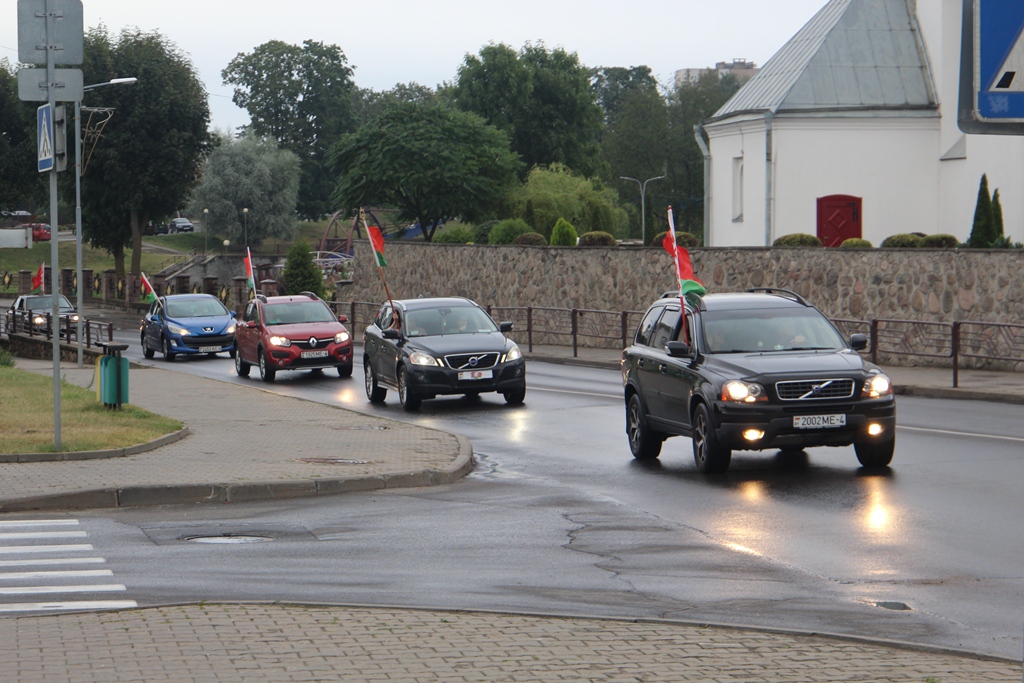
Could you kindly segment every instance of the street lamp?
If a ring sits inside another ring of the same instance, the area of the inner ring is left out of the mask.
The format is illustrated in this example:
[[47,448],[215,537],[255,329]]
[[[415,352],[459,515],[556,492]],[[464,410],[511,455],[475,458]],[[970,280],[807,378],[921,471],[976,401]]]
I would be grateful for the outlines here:
[[203,221],[204,245],[204,259],[208,250],[208,223],[209,209],[204,207],[203,211],[204,217]]
[[224,252],[224,256],[226,256],[226,251],[228,247],[230,244],[230,240],[226,239],[223,242]]
[[247,227],[247,218],[249,210],[248,208],[243,208],[244,224],[244,245],[248,250]]
[[[81,191],[80,182],[82,173],[81,160],[81,98],[75,101],[75,155],[76,209],[75,215],[76,227],[76,258],[77,302],[78,318],[76,332],[78,367],[82,368],[84,364],[82,346],[82,339],[84,314],[82,238],[81,201]],[[132,85],[138,80],[134,77],[116,78],[107,82],[90,85],[83,87],[83,92],[111,85]]]
[[642,229],[642,241],[645,246],[646,244],[645,219],[646,218],[645,209],[645,200],[646,186],[648,182],[665,178],[667,176],[663,175],[644,180],[642,184],[638,179],[629,177],[620,177],[620,179],[637,182],[641,192],[641,207]]

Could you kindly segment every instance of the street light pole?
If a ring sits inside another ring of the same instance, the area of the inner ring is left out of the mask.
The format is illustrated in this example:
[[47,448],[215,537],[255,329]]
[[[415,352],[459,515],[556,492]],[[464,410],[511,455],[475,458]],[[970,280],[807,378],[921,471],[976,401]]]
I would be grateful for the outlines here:
[[[82,232],[81,199],[81,177],[82,173],[81,156],[81,99],[75,101],[75,167],[76,199],[75,221],[76,229],[76,261],[77,303],[78,319],[76,329],[77,357],[78,368],[82,368],[84,364],[82,344],[84,312],[83,277]],[[87,86],[83,87],[83,92],[110,85],[132,85],[138,80],[134,77],[113,79],[107,82]]]
[[249,210],[248,208],[243,208],[244,224],[244,246],[248,249],[247,228],[247,218]]
[[204,244],[204,260],[206,256],[206,252],[208,252],[208,223],[209,209],[204,207],[203,211],[204,217],[203,222]]
[[648,182],[665,178],[667,176],[663,175],[644,180],[642,184],[637,178],[625,177],[620,177],[620,179],[626,180],[630,180],[637,183],[640,188],[641,194],[641,208],[642,230],[642,241],[645,246],[646,244],[646,238],[645,221],[646,217],[645,208],[645,200],[646,186]]

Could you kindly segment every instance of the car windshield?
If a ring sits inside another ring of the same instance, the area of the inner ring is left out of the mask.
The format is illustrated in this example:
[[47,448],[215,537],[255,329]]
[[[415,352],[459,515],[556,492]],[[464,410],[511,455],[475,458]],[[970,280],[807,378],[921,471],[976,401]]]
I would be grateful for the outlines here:
[[299,301],[286,303],[268,304],[263,306],[263,313],[265,324],[273,325],[332,322],[338,322],[337,318],[325,303],[318,301]]
[[484,310],[474,306],[457,306],[410,310],[406,314],[406,336],[413,337],[460,334],[489,333],[497,331],[497,327]]
[[188,299],[168,299],[166,305],[166,315],[171,318],[183,318],[206,317],[222,316],[230,314],[219,300],[212,298]]
[[840,350],[846,348],[846,343],[829,321],[818,310],[811,308],[794,308],[790,309],[768,308],[770,309],[708,311],[702,314],[704,336],[709,353],[750,353],[807,350]]
[[[46,310],[52,307],[52,295],[41,295],[27,298],[25,302],[25,310]],[[69,311],[74,310],[74,307],[66,297],[60,295],[58,302],[59,310],[64,311]]]

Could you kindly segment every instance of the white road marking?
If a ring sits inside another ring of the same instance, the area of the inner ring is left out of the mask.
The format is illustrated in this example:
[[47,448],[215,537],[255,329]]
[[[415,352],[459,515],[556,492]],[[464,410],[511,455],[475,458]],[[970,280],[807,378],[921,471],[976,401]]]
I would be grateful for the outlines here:
[[1005,436],[940,429],[907,426],[898,424],[897,429],[948,435],[976,438],[985,438],[990,439],[1024,443],[1024,438],[1020,437]]
[[92,544],[70,544],[68,545],[53,545],[7,546],[9,547],[0,546],[0,554],[19,554],[42,553],[84,551],[94,551]]
[[76,526],[79,524],[78,520],[20,520],[16,521],[0,521],[0,528],[11,528],[29,526]]
[[64,538],[83,538],[87,536],[86,531],[40,531],[36,532],[4,532],[0,533],[0,541],[20,539],[31,539],[36,538],[41,539]]
[[43,586],[5,587],[0,587],[0,595],[13,595],[34,594],[57,593],[77,593],[100,592],[114,592],[125,591],[126,587],[121,584],[98,584],[94,585]]
[[101,564],[106,562],[105,558],[97,557],[82,557],[78,558],[41,558],[17,560],[0,560],[0,568],[32,566],[46,566],[70,564]]
[[44,571],[12,572],[0,573],[0,581],[5,580],[16,580],[40,578],[49,578],[103,576],[112,576],[113,572],[108,569],[98,569],[94,570],[58,570]]
[[139,604],[133,600],[122,600],[120,601],[76,601],[64,602],[0,604],[0,613],[13,612],[58,611],[83,610],[106,610],[135,608]]

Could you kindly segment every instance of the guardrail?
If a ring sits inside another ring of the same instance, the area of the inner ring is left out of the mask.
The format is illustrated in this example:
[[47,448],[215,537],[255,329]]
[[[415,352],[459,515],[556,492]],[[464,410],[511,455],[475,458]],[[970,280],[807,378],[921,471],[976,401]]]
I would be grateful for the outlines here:
[[[40,337],[50,341],[53,337],[53,320],[51,311],[41,315],[45,320],[40,323],[34,323],[28,316],[7,314],[0,317],[0,333],[11,334],[24,334],[30,337]],[[113,322],[100,322],[86,319],[82,322],[83,334],[83,345],[87,347],[95,346],[102,342],[113,342]],[[77,322],[66,316],[58,316],[58,335],[69,342],[77,339]]]

